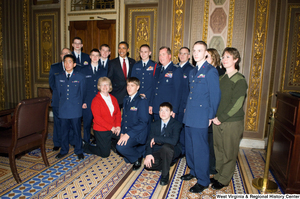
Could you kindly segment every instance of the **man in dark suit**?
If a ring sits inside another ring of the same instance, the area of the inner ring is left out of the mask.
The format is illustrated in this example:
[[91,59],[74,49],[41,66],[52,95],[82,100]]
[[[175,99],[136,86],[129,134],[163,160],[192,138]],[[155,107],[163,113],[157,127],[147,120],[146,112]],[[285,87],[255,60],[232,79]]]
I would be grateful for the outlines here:
[[108,70],[108,79],[109,77],[112,83],[113,89],[111,93],[113,95],[117,98],[120,108],[120,110],[123,106],[123,100],[126,95],[127,95],[126,86],[126,79],[130,77],[133,65],[134,65],[135,61],[134,59],[127,57],[127,55],[129,51],[129,45],[127,42],[123,41],[119,43],[118,52],[119,56],[116,58],[110,61],[110,64]]
[[197,182],[190,190],[191,192],[196,193],[202,192],[206,188],[207,188],[210,182],[209,175],[209,155],[208,132],[208,126],[210,126],[213,118],[215,118],[216,113],[220,100],[221,94],[219,84],[219,78],[217,70],[205,60],[207,46],[205,42],[201,41],[196,41],[193,47],[193,55],[197,65],[195,68],[190,71],[189,78],[190,92],[187,101],[186,110],[184,116],[183,122],[185,125],[185,135],[186,157],[187,163],[190,169],[190,173],[186,175],[181,176],[181,180],[189,180],[195,177],[197,178]]
[[[178,54],[178,58],[180,62],[178,64],[180,68],[181,68],[183,72],[182,91],[182,97],[179,109],[179,113],[177,119],[179,120],[177,121],[183,122],[183,118],[186,106],[187,98],[189,94],[189,87],[188,78],[190,71],[194,68],[193,65],[191,65],[189,61],[190,57],[190,49],[186,47],[181,47]],[[185,152],[185,131],[183,127],[180,136],[180,141],[182,148],[182,153],[184,156]]]
[[161,185],[167,185],[169,182],[169,171],[171,163],[179,157],[181,153],[181,147],[179,141],[179,137],[182,126],[182,123],[178,122],[178,121],[171,117],[172,113],[172,105],[168,102],[163,102],[160,106],[159,114],[161,119],[156,121],[151,124],[151,130],[150,134],[146,143],[146,151],[145,155],[146,155],[144,162],[145,168],[149,170],[155,170],[162,171],[162,176],[160,182]]
[[[109,45],[105,44],[102,44],[99,49],[100,53],[100,60],[99,60],[101,64],[101,65],[108,73],[109,63],[109,57],[111,53],[111,51]],[[106,75],[107,77],[107,74]]]
[[88,66],[90,61],[90,58],[88,54],[82,52],[83,45],[82,40],[80,37],[74,37],[72,42],[72,46],[74,49],[75,50],[71,53],[76,57],[76,64],[78,68],[82,68]]
[[73,138],[73,142],[75,145],[74,151],[77,156],[79,160],[84,158],[82,146],[81,131],[81,126],[82,108],[84,95],[85,85],[85,76],[78,72],[74,71],[74,67],[76,66],[76,58],[72,55],[65,55],[63,61],[64,61],[65,71],[60,73],[55,77],[55,81],[58,95],[59,103],[59,117],[61,121],[61,148],[60,153],[55,157],[59,159],[63,157],[68,153],[69,149],[69,134],[71,127],[74,134]]
[[128,96],[124,99],[123,108],[120,137],[116,147],[120,154],[122,154],[126,163],[133,163],[133,170],[136,170],[140,168],[143,156],[145,149],[145,145],[148,135],[147,131],[148,117],[148,104],[147,99],[140,95],[138,91],[140,86],[140,81],[135,77],[130,77],[127,81],[127,88]]
[[183,77],[182,73],[182,69],[175,66],[171,60],[171,52],[170,48],[164,46],[159,49],[159,60],[162,65],[156,69],[155,77],[153,87],[153,94],[150,100],[149,113],[154,115],[154,121],[159,120],[159,107],[162,102],[170,102],[173,107],[173,118],[178,117],[179,109],[180,104],[182,96],[182,81]]
[[103,68],[99,60],[100,60],[100,53],[98,49],[92,49],[90,53],[90,57],[91,61],[90,65],[87,67],[82,68],[80,72],[85,75],[86,82],[85,86],[86,85],[83,104],[82,109],[83,107],[83,118],[84,132],[84,136],[83,140],[87,143],[90,143],[91,133],[91,126],[93,118],[93,115],[91,109],[91,105],[93,98],[97,95],[98,91],[97,85],[99,77],[103,77],[107,75],[107,70]]
[[61,62],[56,63],[52,64],[50,69],[49,76],[49,84],[52,91],[52,103],[51,103],[53,114],[54,123],[53,134],[53,142],[54,146],[53,151],[58,151],[61,146],[61,138],[60,134],[61,128],[60,130],[61,125],[60,120],[58,116],[59,112],[58,113],[59,102],[58,95],[55,82],[55,76],[64,71],[65,70],[64,68],[63,57],[68,54],[71,54],[71,50],[68,48],[63,48],[60,54]]

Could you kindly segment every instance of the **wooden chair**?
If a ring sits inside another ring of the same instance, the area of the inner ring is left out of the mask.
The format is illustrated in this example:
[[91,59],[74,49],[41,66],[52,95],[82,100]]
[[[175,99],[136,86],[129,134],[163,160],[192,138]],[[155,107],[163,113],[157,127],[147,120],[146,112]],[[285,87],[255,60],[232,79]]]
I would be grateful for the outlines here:
[[50,99],[51,98],[45,97],[41,98],[37,98],[22,100],[17,106],[14,111],[13,117],[11,121],[12,127],[10,128],[6,125],[10,122],[3,123],[5,124],[0,129],[0,153],[8,153],[9,155],[10,168],[17,183],[21,182],[17,169],[15,159],[15,155],[19,154],[26,151],[34,149],[40,147],[43,160],[47,168],[49,165],[46,154],[45,147],[46,140],[48,131],[48,110]]

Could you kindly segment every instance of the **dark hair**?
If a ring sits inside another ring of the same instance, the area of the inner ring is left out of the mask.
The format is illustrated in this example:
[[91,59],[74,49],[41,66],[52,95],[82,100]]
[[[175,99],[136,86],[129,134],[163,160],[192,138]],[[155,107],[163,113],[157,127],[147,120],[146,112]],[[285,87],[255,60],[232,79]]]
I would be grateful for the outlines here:
[[90,53],[91,55],[92,52],[96,52],[99,53],[100,56],[100,52],[99,49],[95,48],[91,50]]
[[150,46],[147,44],[142,44],[140,47],[140,51],[142,47],[146,47],[150,50],[151,50]]
[[103,48],[101,47],[105,47],[109,48],[109,52],[111,50],[108,44],[102,44],[99,49],[101,50]]
[[206,50],[207,48],[207,44],[203,41],[197,41],[193,44],[195,45],[198,44],[206,46],[205,47]]
[[71,58],[73,61],[73,63],[76,63],[76,59],[74,55],[72,54],[68,54],[64,56],[63,60],[64,62],[66,58]]
[[185,49],[187,49],[190,54],[190,49],[187,47],[181,47],[179,51],[180,53],[180,50]]
[[125,81],[128,83],[132,83],[130,82],[137,84],[135,85],[140,86],[140,80],[138,78],[134,77],[130,77]]
[[163,46],[161,47],[160,47],[159,51],[164,50],[162,49],[167,49],[167,54],[171,55],[171,49],[169,47]]
[[240,61],[241,60],[239,51],[235,48],[231,47],[226,47],[223,52],[222,55],[223,58],[225,52],[227,52],[231,55],[232,55],[234,60],[237,59],[238,59],[236,63],[235,64],[235,69],[239,70],[240,69],[239,65]]
[[167,107],[171,110],[169,111],[173,111],[173,107],[171,103],[169,102],[164,102],[160,104],[160,107]]
[[75,39],[76,41],[76,39],[81,41],[81,45],[83,43],[81,38],[79,37],[74,37],[72,41],[73,44]]
[[123,41],[122,41],[117,45],[119,46],[120,44],[124,44],[128,47],[126,48],[129,48],[129,44],[127,42]]
[[220,56],[217,50],[213,48],[209,48],[208,50],[207,48],[207,52],[211,55],[212,59],[212,61],[211,65],[213,65],[215,67],[220,66]]

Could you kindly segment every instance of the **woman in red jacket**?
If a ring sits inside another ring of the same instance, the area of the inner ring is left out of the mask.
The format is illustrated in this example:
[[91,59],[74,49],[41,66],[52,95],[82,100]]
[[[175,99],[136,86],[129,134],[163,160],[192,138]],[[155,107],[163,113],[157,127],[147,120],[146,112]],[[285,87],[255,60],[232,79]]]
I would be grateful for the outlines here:
[[112,91],[112,84],[109,78],[105,77],[99,78],[97,86],[99,91],[97,95],[94,98],[91,105],[91,109],[94,117],[93,122],[94,122],[93,127],[94,135],[96,139],[96,146],[93,146],[87,143],[85,143],[83,148],[85,153],[94,154],[103,157],[107,157],[110,155],[110,151],[112,143],[112,138],[115,146],[119,138],[121,122],[121,114],[118,103],[116,98],[108,93]]

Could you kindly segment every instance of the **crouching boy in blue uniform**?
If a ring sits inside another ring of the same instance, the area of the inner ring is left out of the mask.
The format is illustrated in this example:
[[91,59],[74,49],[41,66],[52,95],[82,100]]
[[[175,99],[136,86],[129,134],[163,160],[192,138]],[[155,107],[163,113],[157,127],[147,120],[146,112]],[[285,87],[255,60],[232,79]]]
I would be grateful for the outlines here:
[[81,131],[81,125],[82,109],[84,93],[85,85],[85,76],[80,73],[73,70],[76,65],[76,60],[74,56],[70,54],[64,56],[63,60],[64,62],[65,70],[56,76],[56,87],[58,92],[59,104],[59,117],[61,121],[61,133],[62,131],[61,140],[61,148],[60,153],[55,158],[62,158],[68,153],[69,149],[69,132],[72,127],[74,135],[74,139],[72,142],[75,146],[74,152],[77,156],[79,160],[84,158],[82,146]]
[[125,162],[133,164],[133,170],[136,170],[140,168],[144,153],[145,149],[145,143],[147,139],[148,108],[148,104],[147,99],[141,96],[138,91],[140,86],[140,82],[138,78],[134,77],[127,78],[127,91],[129,96],[125,97],[123,101],[123,110],[121,126],[121,133],[120,138],[117,144],[116,149],[124,156]]
[[146,151],[145,155],[146,155],[144,162],[145,168],[149,170],[161,170],[162,174],[160,182],[160,185],[167,185],[169,182],[169,172],[170,166],[181,154],[181,147],[179,141],[180,134],[182,126],[182,123],[171,117],[173,113],[172,109],[172,105],[168,102],[164,102],[160,104],[159,113],[160,119],[151,124],[151,130],[146,145]]

